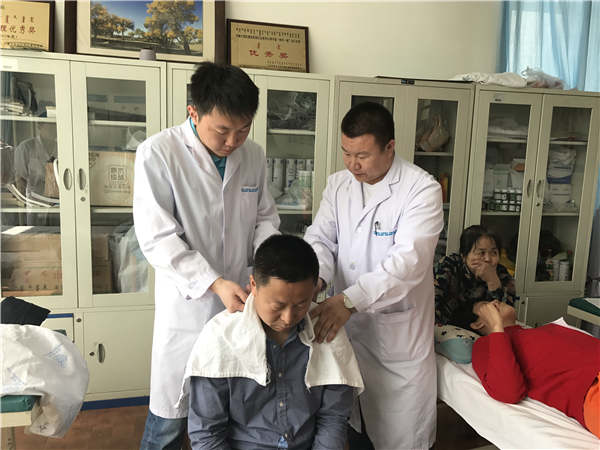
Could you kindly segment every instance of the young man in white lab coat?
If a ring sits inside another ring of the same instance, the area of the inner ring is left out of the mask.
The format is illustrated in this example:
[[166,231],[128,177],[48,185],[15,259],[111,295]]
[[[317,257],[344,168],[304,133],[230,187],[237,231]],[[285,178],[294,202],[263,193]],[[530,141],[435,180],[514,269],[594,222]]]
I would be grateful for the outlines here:
[[[318,340],[331,340],[344,325],[353,345],[365,384],[365,390],[359,399],[365,432],[376,450],[429,449],[435,441],[436,409],[436,370],[433,346],[434,306],[433,265],[434,252],[443,223],[441,188],[430,174],[394,154],[394,125],[392,115],[380,104],[365,102],[354,107],[345,115],[341,126],[343,159],[347,169],[330,176],[315,220],[304,236],[313,247],[319,259],[321,287],[333,281],[333,295],[312,311],[312,316],[320,316],[315,331]],[[370,446],[350,435],[351,448],[365,449]],[[355,414],[351,423],[358,429],[359,414]]]
[[188,405],[176,407],[186,362],[194,343],[205,323],[224,308],[232,312],[243,309],[247,294],[243,288],[247,283],[254,252],[266,237],[278,232],[279,222],[275,204],[267,189],[266,160],[262,149],[247,138],[258,104],[258,88],[240,68],[208,63],[200,64],[191,80],[192,105],[188,106],[189,118],[182,124],[165,130],[149,138],[138,147],[136,159],[133,212],[136,233],[142,252],[155,270],[155,315],[149,412],[141,445],[142,449],[179,449],[184,435]]

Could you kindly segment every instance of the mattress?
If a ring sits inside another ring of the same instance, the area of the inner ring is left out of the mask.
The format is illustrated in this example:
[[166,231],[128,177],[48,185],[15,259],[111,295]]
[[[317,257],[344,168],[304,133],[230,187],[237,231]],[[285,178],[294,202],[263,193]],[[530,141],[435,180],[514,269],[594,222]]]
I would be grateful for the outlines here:
[[600,449],[600,440],[577,422],[563,413],[538,401],[527,398],[517,404],[507,404],[494,400],[485,391],[473,369],[471,364],[458,364],[436,353],[438,389],[438,397],[460,415],[480,435],[501,449]]

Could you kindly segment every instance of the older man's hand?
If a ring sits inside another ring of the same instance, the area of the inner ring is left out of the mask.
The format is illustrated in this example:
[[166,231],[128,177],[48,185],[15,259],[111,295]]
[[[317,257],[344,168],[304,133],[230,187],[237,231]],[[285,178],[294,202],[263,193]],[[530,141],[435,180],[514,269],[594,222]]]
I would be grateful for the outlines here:
[[319,344],[325,341],[330,342],[334,339],[341,327],[343,327],[350,317],[353,312],[344,306],[344,298],[342,293],[337,295],[330,297],[320,304],[310,312],[311,318],[318,319],[314,327],[315,339]]

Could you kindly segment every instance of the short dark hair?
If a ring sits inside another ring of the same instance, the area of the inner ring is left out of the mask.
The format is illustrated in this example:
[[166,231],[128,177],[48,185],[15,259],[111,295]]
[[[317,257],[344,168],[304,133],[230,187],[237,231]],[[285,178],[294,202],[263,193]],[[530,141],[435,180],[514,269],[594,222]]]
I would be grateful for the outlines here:
[[317,257],[311,246],[301,238],[291,235],[282,234],[269,237],[261,244],[256,252],[253,271],[253,276],[258,287],[268,284],[271,278],[277,278],[289,283],[297,282],[309,279],[316,285],[319,273],[319,265]]
[[200,116],[208,114],[215,108],[221,113],[230,117],[253,118],[258,107],[258,88],[246,73],[238,67],[230,65],[207,62],[202,62],[197,67],[191,79],[191,96],[193,105]]
[[364,102],[356,105],[349,110],[344,117],[341,124],[341,130],[343,134],[350,138],[358,137],[366,134],[370,134],[374,136],[376,141],[383,150],[390,140],[394,139],[394,123],[392,115],[383,105],[372,102]]
[[495,233],[480,225],[474,225],[465,229],[460,236],[460,256],[466,257],[470,252],[481,237],[486,237],[494,241],[498,250],[502,248],[499,237]]

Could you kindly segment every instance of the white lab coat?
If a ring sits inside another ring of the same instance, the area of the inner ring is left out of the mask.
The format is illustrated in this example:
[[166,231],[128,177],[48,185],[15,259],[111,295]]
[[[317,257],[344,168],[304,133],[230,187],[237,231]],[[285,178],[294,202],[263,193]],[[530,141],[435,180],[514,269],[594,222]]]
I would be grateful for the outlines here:
[[347,169],[329,176],[318,213],[304,237],[313,247],[320,261],[320,276],[327,282],[333,281],[335,293],[345,292],[357,309],[345,326],[354,348],[365,383],[365,390],[359,398],[367,432],[377,450],[395,450],[431,447],[435,440],[436,396],[436,370],[433,345],[434,304],[433,269],[434,250],[444,223],[440,185],[426,172],[396,156],[390,169],[363,209],[361,185]]
[[256,249],[267,237],[278,232],[279,222],[275,204],[267,188],[265,154],[258,145],[248,140],[227,158],[225,173],[223,181],[211,157],[186,121],[181,125],[164,130],[146,140],[138,147],[135,166],[134,203],[133,211],[136,234],[142,251],[149,262],[155,269],[155,311],[150,398],[150,411],[163,418],[179,418],[187,416],[187,405],[176,406],[186,363],[194,343],[205,323],[224,308],[218,296],[207,289],[219,276],[239,283],[243,288],[248,283],[249,267]]

